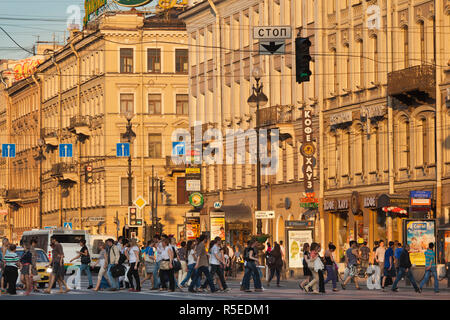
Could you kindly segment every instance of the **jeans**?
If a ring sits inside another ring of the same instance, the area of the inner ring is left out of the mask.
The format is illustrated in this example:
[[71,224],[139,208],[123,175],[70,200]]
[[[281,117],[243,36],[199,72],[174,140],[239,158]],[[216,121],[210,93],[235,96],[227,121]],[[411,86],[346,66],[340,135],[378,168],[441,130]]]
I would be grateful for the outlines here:
[[399,267],[399,271],[395,280],[393,284],[392,290],[396,289],[398,284],[398,283],[405,274],[408,279],[409,279],[413,286],[416,291],[418,290],[418,287],[412,273],[411,268],[410,269],[409,267],[407,272],[406,269],[407,268]]
[[326,265],[327,275],[327,277],[324,283],[325,284],[329,281],[331,280],[332,282],[333,289],[336,289],[336,281],[337,279],[335,270],[334,265]]
[[160,261],[156,261],[154,266],[153,273],[153,288],[159,288],[160,286],[160,281],[159,277],[158,272],[160,268]]
[[18,276],[18,268],[13,266],[6,266],[4,270],[5,280],[5,287],[8,285],[7,293],[14,295],[16,294],[16,284]]
[[186,283],[191,277],[192,276],[194,271],[195,263],[194,263],[187,265],[187,273],[185,277],[180,284],[182,286],[184,286]]
[[192,280],[188,290],[191,291],[193,290],[195,284],[198,283],[201,278],[201,274],[205,274],[207,283],[209,284],[212,293],[216,291],[213,280],[207,266],[202,266],[198,268],[197,271],[194,276],[193,280]]
[[324,279],[323,270],[319,270],[318,272],[319,280],[319,292],[324,293],[325,293],[325,288]]
[[175,283],[174,270],[172,269],[168,269],[170,270],[160,270],[161,283],[161,287],[163,288],[167,288],[167,280],[169,283],[169,289],[172,291],[176,290],[175,289]]
[[430,269],[425,271],[425,274],[423,279],[421,283],[420,284],[420,288],[424,288],[423,287],[428,281],[431,274],[433,274],[434,280],[434,291],[437,292],[439,291],[439,284],[438,279],[436,266],[431,266],[431,268]]
[[245,268],[244,279],[243,277],[242,284],[244,290],[249,290],[250,286],[250,276],[252,276],[253,277],[255,289],[261,289],[262,287],[259,271],[254,261],[247,261],[247,264]]
[[[214,277],[215,274],[217,274],[221,283],[222,287],[224,290],[227,289],[227,285],[225,281],[223,269],[220,265],[211,264],[211,277]],[[205,282],[205,286],[206,288],[206,284]]]
[[278,285],[280,284],[280,279],[281,271],[282,267],[280,265],[279,267],[275,267],[269,268],[270,270],[270,275],[268,281],[269,283],[273,278],[276,273],[277,282],[277,286]]
[[181,270],[178,271],[178,276],[177,283],[179,283],[180,284],[185,278],[187,274],[187,265],[186,261],[182,261],[184,260],[180,261],[181,265]]
[[80,267],[80,275],[84,274],[83,273],[83,271],[85,271],[87,275],[89,283],[89,286],[93,286],[92,275],[90,269],[90,265],[88,264],[81,264]]
[[[135,269],[136,263],[136,262],[132,263],[131,262],[127,275],[128,280],[131,288],[134,288],[133,281],[132,277],[134,277],[136,284],[136,290],[140,291],[141,289],[140,285],[140,281],[138,269]],[[139,268],[139,263],[138,266]]]
[[114,264],[109,264],[108,266],[107,273],[109,280],[110,283],[112,288],[115,289],[119,289],[119,280],[118,278],[114,278],[111,273],[111,268],[115,266]]

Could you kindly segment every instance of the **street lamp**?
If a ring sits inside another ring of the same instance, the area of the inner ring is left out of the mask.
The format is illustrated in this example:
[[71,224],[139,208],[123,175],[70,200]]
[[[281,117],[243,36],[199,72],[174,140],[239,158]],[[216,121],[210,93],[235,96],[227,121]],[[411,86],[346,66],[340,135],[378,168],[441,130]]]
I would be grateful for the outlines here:
[[[260,106],[264,106],[267,104],[268,100],[267,96],[263,92],[263,85],[264,84],[260,83],[261,75],[259,68],[255,68],[252,73],[255,80],[257,84],[252,86],[252,95],[247,99],[248,104],[252,107],[256,107],[256,116],[257,144],[257,162],[256,166],[257,186],[257,211],[261,211],[261,177],[260,150],[260,145],[259,141],[260,135],[260,119],[259,110]],[[262,234],[262,220],[257,218],[257,234],[260,235]]]
[[127,112],[125,115],[127,122],[126,131],[123,135],[123,138],[127,139],[128,142],[130,146],[130,152],[128,158],[128,206],[132,206],[133,202],[132,201],[132,168],[131,149],[131,145],[132,141],[136,136],[132,129],[132,125],[131,121],[133,117],[133,115],[131,112]]
[[43,153],[43,149],[45,145],[45,141],[41,138],[38,139],[39,153],[37,159],[39,162],[39,229],[43,228],[42,222],[42,218],[43,204],[42,206],[43,199],[42,178],[42,161],[46,159]]

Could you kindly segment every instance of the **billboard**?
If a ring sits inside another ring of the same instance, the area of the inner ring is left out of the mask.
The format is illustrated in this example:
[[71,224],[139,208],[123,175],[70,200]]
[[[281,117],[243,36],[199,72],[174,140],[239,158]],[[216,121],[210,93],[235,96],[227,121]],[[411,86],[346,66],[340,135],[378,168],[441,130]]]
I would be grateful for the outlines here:
[[304,243],[310,243],[313,241],[312,234],[312,230],[287,230],[288,246],[288,264],[289,268],[303,268],[303,254],[302,250]]
[[189,240],[194,240],[200,236],[200,218],[198,217],[188,217],[187,216],[185,225],[186,231],[186,239]]
[[220,240],[225,240],[225,218],[223,217],[211,217],[210,220],[210,231],[211,229],[210,235],[212,241],[215,237],[219,237],[222,239]]
[[436,243],[436,238],[435,233],[436,229],[434,220],[405,220],[405,232],[406,242],[410,247],[410,260],[413,265],[421,266],[425,266],[425,257],[424,252],[427,250],[429,243]]
[[[44,57],[40,55],[38,55],[25,59],[10,62],[7,68],[11,70],[10,77],[7,77],[12,79],[12,83],[26,78],[32,75],[36,71],[38,66],[44,61]],[[5,75],[9,75],[6,72]]]

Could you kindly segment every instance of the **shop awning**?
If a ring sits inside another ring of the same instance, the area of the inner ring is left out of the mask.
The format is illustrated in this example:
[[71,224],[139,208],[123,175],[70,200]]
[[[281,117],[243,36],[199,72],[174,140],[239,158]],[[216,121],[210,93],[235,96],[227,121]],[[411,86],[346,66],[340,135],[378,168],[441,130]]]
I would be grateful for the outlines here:
[[216,210],[218,209],[211,208],[211,212],[225,212],[226,223],[235,223],[233,224],[239,223],[241,224],[252,223],[252,211],[250,207],[242,204],[238,204],[240,205],[224,205],[217,211]]
[[387,213],[388,212],[398,213],[398,214],[407,216],[408,214],[407,210],[397,207],[391,206],[389,207],[382,207],[382,210]]

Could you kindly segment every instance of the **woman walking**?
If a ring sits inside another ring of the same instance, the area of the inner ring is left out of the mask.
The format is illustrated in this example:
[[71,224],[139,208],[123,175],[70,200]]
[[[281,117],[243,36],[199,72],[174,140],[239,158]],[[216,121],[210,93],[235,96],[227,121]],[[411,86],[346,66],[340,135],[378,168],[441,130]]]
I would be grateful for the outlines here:
[[107,271],[107,262],[106,247],[105,243],[101,242],[100,242],[98,246],[100,252],[99,257],[97,261],[94,265],[95,266],[99,265],[100,267],[98,275],[96,287],[95,287],[94,291],[98,291],[100,288],[101,283],[103,278]]
[[319,294],[318,288],[319,278],[318,268],[316,268],[316,260],[320,258],[318,253],[320,249],[320,246],[316,243],[313,242],[311,245],[309,258],[305,258],[305,259],[312,274],[313,278],[307,285],[303,287],[304,291],[308,293],[310,288],[314,289],[312,293]]
[[[129,245],[125,251],[125,254],[129,262],[130,266],[127,276],[130,287],[129,292],[140,292],[141,290],[139,274],[138,270],[139,270],[140,255],[140,251],[137,245],[137,242],[135,238],[130,240]],[[134,287],[133,280],[133,276],[136,283],[136,290]]]
[[21,269],[21,274],[23,278],[23,281],[22,281],[25,285],[26,290],[24,295],[28,296],[32,290],[33,289],[32,274],[32,254],[30,250],[30,246],[28,242],[27,242],[25,243],[24,244],[24,252],[21,258],[20,257]]
[[310,246],[308,243],[304,243],[302,251],[303,251],[303,273],[305,277],[305,278],[300,284],[299,282],[299,287],[303,290],[304,290],[304,286],[311,281],[312,274],[311,271],[308,266],[307,261],[310,257]]
[[[188,269],[186,277],[183,280],[180,284],[180,287],[184,287],[189,285],[191,280],[193,280],[196,273],[195,265],[196,265],[197,258],[195,254],[196,245],[196,241],[188,240],[186,248],[188,256],[188,262],[187,260],[188,265]],[[200,279],[198,279],[197,284],[199,284],[194,286],[194,290],[200,287]]]
[[327,277],[324,283],[325,285],[328,281],[332,280],[333,291],[336,292],[338,291],[336,283],[337,281],[335,262],[333,255],[333,254],[336,249],[336,247],[331,243],[330,243],[327,250],[325,252],[325,266],[327,273]]
[[155,247],[155,240],[151,240],[147,242],[147,246],[144,250],[143,254],[144,256],[144,260],[145,272],[146,274],[144,278],[141,282],[141,286],[142,288],[144,281],[152,279],[151,283],[153,283],[154,282],[153,277],[153,271],[155,267],[155,260],[156,262],[155,255],[156,250]]
[[169,282],[169,288],[171,292],[175,292],[175,283],[173,266],[174,252],[173,248],[169,244],[169,239],[165,238],[162,242],[162,249],[160,267],[161,291],[167,290],[167,282]]
[[19,258],[16,253],[16,245],[11,244],[6,252],[4,257],[5,265],[4,273],[5,271],[5,279],[7,287],[7,293],[12,295],[16,295],[16,284],[18,276],[18,269],[20,266]]
[[266,286],[270,286],[270,283],[276,273],[277,281],[277,287],[280,287],[280,280],[281,272],[283,264],[281,250],[280,246],[277,242],[269,253],[268,258],[268,262],[267,263],[270,271],[270,275]]

